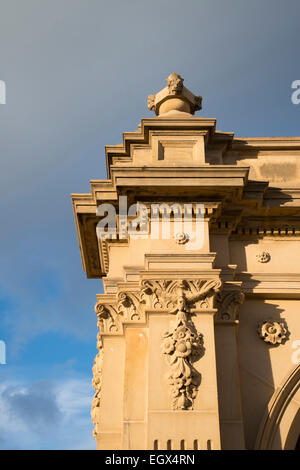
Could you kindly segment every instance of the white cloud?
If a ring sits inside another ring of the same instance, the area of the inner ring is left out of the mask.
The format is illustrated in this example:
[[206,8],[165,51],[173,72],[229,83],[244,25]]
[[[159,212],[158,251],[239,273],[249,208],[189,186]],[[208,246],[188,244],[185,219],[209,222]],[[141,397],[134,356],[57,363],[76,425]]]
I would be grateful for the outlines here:
[[26,385],[12,381],[0,384],[0,449],[95,449],[95,442],[92,436],[92,425],[90,417],[90,409],[92,398],[92,389],[89,378],[69,378],[55,383],[48,381],[37,381]]

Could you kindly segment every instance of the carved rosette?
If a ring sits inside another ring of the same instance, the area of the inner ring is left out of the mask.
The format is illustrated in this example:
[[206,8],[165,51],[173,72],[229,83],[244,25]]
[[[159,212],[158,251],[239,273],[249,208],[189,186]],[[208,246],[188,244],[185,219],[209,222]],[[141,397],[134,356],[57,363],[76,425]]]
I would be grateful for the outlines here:
[[177,244],[185,244],[189,241],[189,237],[188,234],[182,232],[180,233],[175,234],[174,238]]
[[271,257],[271,256],[267,251],[263,251],[259,253],[256,256],[257,261],[261,263],[268,263],[270,261]]
[[162,350],[167,360],[170,369],[167,376],[168,383],[170,387],[170,394],[172,398],[172,405],[174,410],[179,409],[184,410],[192,408],[193,402],[196,397],[200,381],[200,375],[195,369],[192,364],[197,358],[199,358],[203,348],[202,335],[198,334],[192,322],[187,320],[187,313],[179,310],[176,315],[176,319],[172,328],[163,334]]
[[273,345],[282,343],[286,339],[287,335],[287,330],[284,323],[275,321],[271,319],[272,320],[266,320],[260,323],[259,323],[257,331],[261,339],[262,339],[267,343],[269,343]]

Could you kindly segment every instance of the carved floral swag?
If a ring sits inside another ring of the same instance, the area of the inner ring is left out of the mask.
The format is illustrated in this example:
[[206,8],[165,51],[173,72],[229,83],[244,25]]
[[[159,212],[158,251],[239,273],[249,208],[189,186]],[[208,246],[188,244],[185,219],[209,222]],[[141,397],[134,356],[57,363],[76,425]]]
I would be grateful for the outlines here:
[[196,396],[200,380],[200,374],[196,371],[192,365],[193,360],[196,360],[203,348],[202,343],[202,335],[199,335],[194,328],[192,323],[187,320],[187,316],[184,311],[179,310],[176,315],[176,319],[172,328],[163,335],[162,351],[167,357],[167,361],[170,367],[167,377],[169,385],[171,386],[171,395],[173,399],[173,409],[187,409],[191,407]]

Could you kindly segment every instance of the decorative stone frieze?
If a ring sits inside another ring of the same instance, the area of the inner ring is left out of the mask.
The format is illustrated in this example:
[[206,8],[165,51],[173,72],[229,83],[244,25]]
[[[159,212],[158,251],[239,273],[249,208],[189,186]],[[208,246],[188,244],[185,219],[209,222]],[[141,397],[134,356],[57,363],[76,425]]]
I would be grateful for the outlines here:
[[260,337],[267,343],[274,345],[282,343],[286,339],[287,335],[287,330],[284,323],[280,322],[270,319],[271,320],[266,320],[262,322],[258,325],[257,331]]

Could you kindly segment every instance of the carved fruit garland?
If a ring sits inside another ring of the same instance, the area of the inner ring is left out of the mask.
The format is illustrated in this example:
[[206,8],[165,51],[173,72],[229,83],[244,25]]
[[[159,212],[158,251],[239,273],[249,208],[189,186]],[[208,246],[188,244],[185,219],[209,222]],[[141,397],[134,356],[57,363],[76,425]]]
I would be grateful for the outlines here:
[[176,319],[172,328],[163,335],[163,339],[162,348],[163,352],[167,357],[167,361],[170,367],[168,375],[168,381],[171,388],[171,395],[173,399],[173,409],[187,409],[191,408],[195,399],[200,381],[200,374],[196,371],[192,365],[193,360],[202,352],[202,335],[199,335],[194,328],[192,322],[188,322],[185,311],[178,311],[176,315]]

